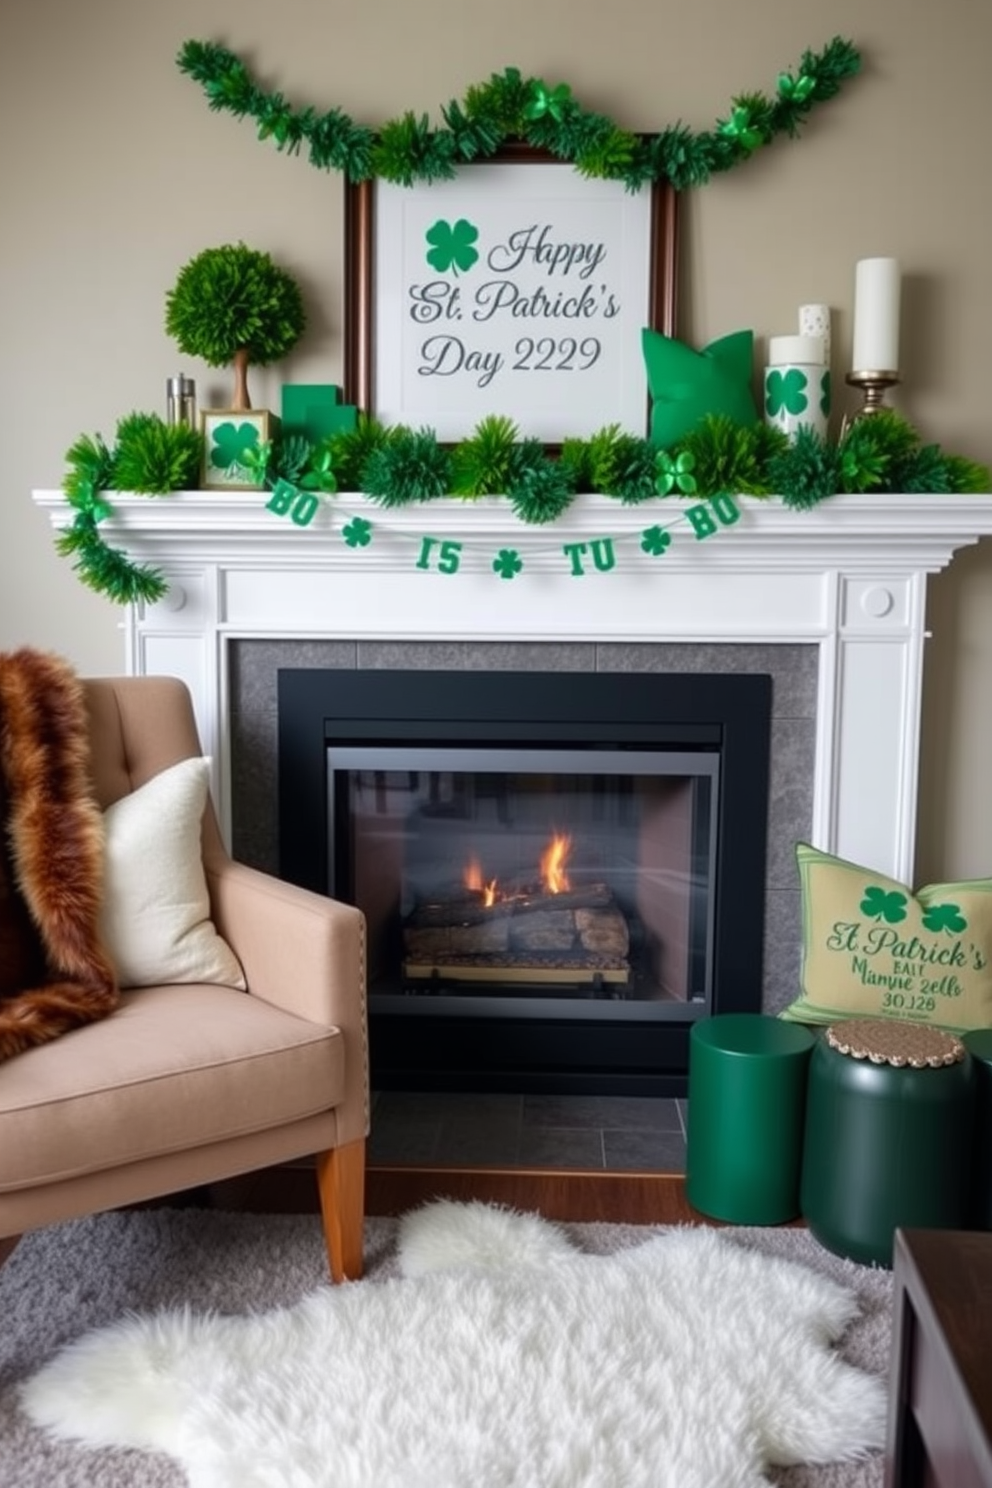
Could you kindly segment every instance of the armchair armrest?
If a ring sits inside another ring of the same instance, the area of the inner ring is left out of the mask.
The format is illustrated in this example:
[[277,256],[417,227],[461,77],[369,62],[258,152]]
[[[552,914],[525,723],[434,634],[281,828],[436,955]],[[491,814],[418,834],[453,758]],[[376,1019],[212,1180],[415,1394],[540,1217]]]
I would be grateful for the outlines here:
[[345,1036],[347,1096],[342,1116],[349,1130],[342,1133],[341,1141],[365,1135],[368,1118],[368,1057],[365,920],[361,910],[280,880],[228,858],[204,864],[214,923],[240,959],[250,993],[308,1021],[340,1028]]

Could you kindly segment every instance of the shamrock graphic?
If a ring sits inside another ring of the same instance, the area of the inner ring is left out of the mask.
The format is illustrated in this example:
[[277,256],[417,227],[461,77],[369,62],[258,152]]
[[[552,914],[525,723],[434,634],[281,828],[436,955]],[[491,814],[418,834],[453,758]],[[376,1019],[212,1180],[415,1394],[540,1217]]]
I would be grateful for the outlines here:
[[492,564],[493,571],[502,579],[512,579],[522,571],[524,564],[517,551],[509,549],[500,549]]
[[244,460],[246,452],[252,451],[259,441],[258,427],[246,421],[237,426],[232,422],[225,422],[216,426],[213,432],[213,442],[210,454],[210,462],[216,469],[229,470],[231,467],[249,463]]
[[808,405],[808,400],[805,394],[807,376],[795,367],[784,373],[774,368],[768,373],[766,392],[766,411],[770,417],[775,417],[781,410],[792,415],[797,415],[805,411]]
[[342,530],[342,538],[350,548],[363,547],[369,545],[371,541],[372,525],[371,521],[361,517],[353,517]]
[[561,122],[568,106],[571,102],[571,91],[568,85],[560,84],[551,90],[542,81],[533,81],[530,98],[524,109],[524,114],[527,119],[536,121],[548,113],[557,122]]
[[951,903],[929,906],[923,914],[922,921],[925,928],[931,931],[945,930],[950,934],[959,934],[967,929],[967,922],[958,905]]
[[820,411],[825,418],[830,414],[831,399],[831,385],[830,370],[825,370],[821,377]]
[[891,924],[899,923],[906,918],[907,895],[896,891],[887,892],[879,886],[867,886],[864,891],[864,896],[860,905],[860,912],[873,919],[882,919]]
[[474,265],[479,256],[477,250],[472,246],[478,238],[478,229],[464,218],[460,218],[453,225],[440,218],[425,234],[426,239],[432,246],[426,255],[427,262],[441,274],[450,268],[457,275],[459,270],[466,271]]
[[333,470],[333,461],[330,451],[324,450],[316,461],[302,478],[300,484],[304,489],[316,491],[332,493],[337,490],[337,482]]
[[654,526],[643,531],[641,545],[643,551],[653,556],[662,556],[670,545],[672,540],[670,533],[659,526]]
[[692,474],[695,464],[695,459],[691,452],[685,450],[674,459],[665,451],[659,451],[656,460],[656,489],[662,496],[676,489],[683,494],[693,494],[697,488],[696,480]]

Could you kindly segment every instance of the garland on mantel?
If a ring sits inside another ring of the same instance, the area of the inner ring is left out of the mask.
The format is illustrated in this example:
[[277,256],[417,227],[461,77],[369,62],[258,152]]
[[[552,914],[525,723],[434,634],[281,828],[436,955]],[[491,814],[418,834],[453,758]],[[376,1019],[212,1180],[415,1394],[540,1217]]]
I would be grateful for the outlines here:
[[[894,411],[884,410],[853,422],[836,444],[804,429],[792,440],[762,422],[748,427],[711,415],[667,450],[611,425],[587,439],[567,439],[555,457],[537,440],[521,439],[511,420],[497,415],[482,420],[470,438],[453,447],[440,444],[432,430],[385,425],[362,415],[355,430],[315,443],[293,435],[242,453],[243,468],[274,515],[308,527],[322,504],[338,491],[360,492],[369,505],[397,510],[451,495],[470,501],[480,496],[502,496],[521,523],[551,525],[580,493],[596,492],[627,506],[652,504],[639,549],[650,557],[661,557],[671,544],[669,528],[684,525],[699,539],[731,526],[738,519],[733,494],[779,499],[790,508],[807,509],[839,492],[968,493],[992,489],[990,469],[922,442],[913,427]],[[197,485],[204,449],[200,432],[167,424],[156,415],[133,413],[120,421],[112,449],[99,436],[82,435],[66,454],[69,467],[62,488],[74,512],[72,524],[57,537],[58,551],[72,558],[81,581],[117,603],[154,602],[165,594],[168,584],[156,569],[136,563],[106,542],[98,528],[114,512],[107,493],[122,491],[159,497]],[[351,513],[340,526],[342,541],[352,550],[369,546],[374,524],[366,517]],[[443,539],[421,532],[412,534],[418,549],[417,566],[454,572],[438,563]],[[514,578],[523,566],[515,549],[502,549],[492,565],[500,578]],[[576,577],[586,570],[567,547],[562,551]]]
[[653,181],[666,179],[679,190],[704,184],[712,174],[730,169],[781,134],[795,136],[813,107],[834,97],[844,82],[859,71],[862,58],[851,42],[837,36],[818,53],[805,51],[796,72],[779,73],[774,98],[755,91],[734,95],[728,114],[711,129],[696,133],[680,122],[648,136],[622,129],[607,116],[582,108],[565,82],[550,86],[511,67],[441,108],[446,128],[431,128],[428,116],[407,112],[376,130],[358,124],[338,107],[319,114],[311,107],[293,108],[280,93],[261,89],[238,56],[216,43],[186,40],[176,58],[179,68],[202,86],[212,109],[254,119],[260,139],[273,141],[279,150],[297,154],[305,143],[311,164],[321,169],[340,171],[353,183],[378,177],[404,186],[454,177],[459,166],[492,157],[508,140],[522,140],[571,164],[584,176],[622,181],[632,192]]

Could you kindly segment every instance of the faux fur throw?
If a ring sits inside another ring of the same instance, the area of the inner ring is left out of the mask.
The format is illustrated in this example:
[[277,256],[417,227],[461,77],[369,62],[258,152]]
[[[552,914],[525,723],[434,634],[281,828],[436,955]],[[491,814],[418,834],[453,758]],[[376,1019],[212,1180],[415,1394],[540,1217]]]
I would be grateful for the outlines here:
[[113,965],[99,938],[98,925],[103,879],[103,833],[101,812],[92,795],[89,770],[89,733],[81,683],[67,662],[54,655],[25,648],[0,655],[0,1061],[109,1013],[119,1000]]
[[[882,1448],[887,1394],[883,1379],[855,1367],[835,1347],[860,1312],[856,1291],[799,1264],[759,1253],[706,1226],[649,1232],[647,1242],[604,1256],[580,1252],[565,1232],[537,1216],[440,1201],[405,1217],[399,1232],[401,1276],[321,1288],[278,1310],[231,1315],[182,1308],[138,1317],[132,1313],[69,1344],[21,1387],[21,1404],[35,1425],[80,1444],[169,1454],[192,1488],[772,1488],[771,1466],[848,1461]],[[80,1453],[72,1481],[102,1482],[101,1464]],[[157,1466],[135,1457],[131,1481],[159,1481]]]

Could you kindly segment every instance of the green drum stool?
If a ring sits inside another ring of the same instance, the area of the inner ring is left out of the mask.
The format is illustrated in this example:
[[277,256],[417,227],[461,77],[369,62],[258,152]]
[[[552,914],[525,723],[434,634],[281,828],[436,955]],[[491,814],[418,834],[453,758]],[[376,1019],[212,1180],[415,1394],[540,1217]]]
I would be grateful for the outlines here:
[[690,1030],[689,1055],[686,1193],[690,1205],[707,1216],[739,1224],[774,1225],[798,1216],[806,1081],[815,1036],[802,1026],[757,1013],[727,1013],[700,1020]]
[[961,1036],[962,1040],[973,1060],[976,1095],[976,1118],[971,1222],[976,1228],[992,1230],[992,1027],[973,1030]]
[[856,1262],[891,1267],[895,1228],[965,1229],[969,1222],[974,1122],[973,1063],[960,1038],[941,1030],[898,1020],[859,1018],[830,1026],[815,1048],[810,1064],[801,1186],[801,1207],[811,1233],[826,1249]]

